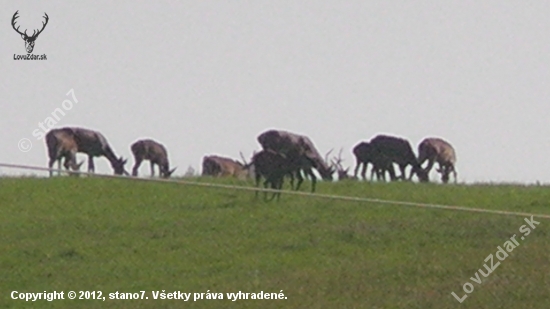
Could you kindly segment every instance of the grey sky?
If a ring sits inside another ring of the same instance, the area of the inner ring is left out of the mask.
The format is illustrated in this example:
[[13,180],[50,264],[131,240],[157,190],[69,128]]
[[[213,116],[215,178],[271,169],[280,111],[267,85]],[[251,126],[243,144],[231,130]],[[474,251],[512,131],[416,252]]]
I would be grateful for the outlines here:
[[[72,88],[79,102],[58,122],[57,127],[72,125],[99,130],[105,135],[117,154],[129,158],[129,168],[133,163],[129,147],[137,138],[151,137],[167,145],[172,165],[180,167],[175,174],[182,174],[190,164],[198,170],[203,155],[214,153],[238,158],[241,150],[248,156],[259,147],[255,137],[267,128],[279,128],[309,135],[321,153],[344,146],[344,165],[354,165],[350,149],[361,140],[366,140],[381,132],[408,138],[415,150],[425,136],[439,136],[451,142],[457,150],[459,181],[489,181],[550,182],[548,105],[550,73],[549,3],[537,1],[154,1],[141,2],[119,1],[20,3],[4,1],[0,26],[0,48],[1,162],[46,166],[47,159],[44,141],[33,138],[32,133],[67,97],[66,93]],[[19,9],[21,29],[39,28],[44,11],[50,16],[49,24],[36,41],[34,55],[47,54],[48,61],[13,61],[13,54],[26,54],[23,41],[10,25],[11,17]],[[34,145],[30,152],[22,153],[17,146],[20,138],[29,138]],[[111,173],[107,159],[95,159],[97,172]],[[2,168],[4,174],[23,173]],[[141,174],[148,173],[148,167],[142,167]]]

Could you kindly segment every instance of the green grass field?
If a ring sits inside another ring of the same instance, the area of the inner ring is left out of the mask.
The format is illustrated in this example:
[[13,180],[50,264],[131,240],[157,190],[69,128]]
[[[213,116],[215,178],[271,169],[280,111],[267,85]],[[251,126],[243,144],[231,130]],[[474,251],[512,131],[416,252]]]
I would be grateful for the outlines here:
[[[540,223],[486,279],[480,285],[469,280],[483,265],[485,259],[514,234],[523,235],[517,230],[525,223],[523,217],[333,200],[283,194],[279,203],[255,200],[253,192],[165,183],[144,182],[115,179],[58,177],[52,179],[30,178],[0,178],[0,308],[376,308],[549,308],[550,265],[549,220],[537,219]],[[433,203],[481,208],[550,214],[550,188],[535,186],[489,185],[436,185],[408,183],[381,184],[358,182],[318,183],[318,193]],[[109,293],[146,291],[147,300],[66,300],[28,302],[11,299],[11,292],[55,291],[72,291],[102,291],[107,298]],[[152,291],[198,293],[223,293],[223,300],[153,300]],[[240,291],[250,293],[282,291],[287,300],[228,300],[226,294]],[[464,295],[462,284],[471,282],[475,290],[460,304],[451,294],[453,290],[459,297]],[[235,180],[215,181],[228,184],[242,184]],[[308,182],[303,189],[309,190]]]

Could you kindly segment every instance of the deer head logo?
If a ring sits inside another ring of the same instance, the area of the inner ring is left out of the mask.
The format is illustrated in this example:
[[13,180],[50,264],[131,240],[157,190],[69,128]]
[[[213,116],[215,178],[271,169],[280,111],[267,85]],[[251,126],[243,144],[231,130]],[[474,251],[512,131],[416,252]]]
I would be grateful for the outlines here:
[[26,30],[23,33],[19,31],[19,27],[18,25],[16,29],[16,19],[19,18],[18,14],[17,10],[13,16],[11,23],[14,30],[21,35],[22,38],[25,42],[25,47],[27,51],[28,54],[32,53],[34,47],[35,41],[39,34],[43,31],[47,24],[49,19],[48,14],[44,13],[45,22],[43,22],[43,24],[42,29],[37,32],[36,31],[38,30],[33,30],[33,34],[31,36],[27,35]]

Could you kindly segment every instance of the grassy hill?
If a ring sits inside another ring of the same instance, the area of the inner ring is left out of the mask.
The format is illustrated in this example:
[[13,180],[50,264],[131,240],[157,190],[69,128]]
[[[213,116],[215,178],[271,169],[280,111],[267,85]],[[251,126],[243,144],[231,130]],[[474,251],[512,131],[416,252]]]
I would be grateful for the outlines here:
[[[283,194],[279,203],[255,200],[252,192],[164,183],[144,182],[114,179],[57,177],[52,179],[26,178],[0,178],[0,308],[356,308],[549,308],[548,288],[550,281],[549,235],[550,219],[535,219],[541,223],[522,241],[518,229],[526,223],[522,217],[333,200]],[[503,185],[462,185],[450,186],[407,183],[378,184],[350,182],[318,183],[318,193],[445,204],[481,208],[550,214],[550,188]],[[102,291],[107,300],[66,300],[28,302],[10,299],[11,292],[48,292],[67,291]],[[498,267],[479,284],[470,280],[483,265],[486,258],[514,234],[520,243]],[[154,300],[152,291],[163,292],[223,293],[223,299],[181,300]],[[227,293],[241,292],[252,293],[278,293],[283,290],[285,300],[227,300]],[[109,300],[109,292],[145,292],[146,300]],[[471,282],[475,290],[460,304],[450,293],[465,295],[462,285]],[[228,184],[243,184],[234,180],[215,181]]]

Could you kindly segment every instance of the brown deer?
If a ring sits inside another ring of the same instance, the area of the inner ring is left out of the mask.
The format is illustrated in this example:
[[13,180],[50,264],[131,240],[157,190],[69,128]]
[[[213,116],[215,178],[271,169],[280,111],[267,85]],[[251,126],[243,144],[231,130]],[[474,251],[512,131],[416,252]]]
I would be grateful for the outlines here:
[[[65,158],[64,166],[67,171],[70,167],[74,171],[79,171],[80,167],[83,163],[83,161],[78,164],[76,162],[76,155],[78,148],[71,131],[64,129],[52,129],[47,133],[45,137],[49,158],[49,162],[48,166],[50,170],[48,176],[53,177],[53,171],[51,170],[56,160],[58,163],[58,169],[61,170],[61,160]],[[61,173],[58,170],[58,175]]]
[[88,172],[94,172],[95,168],[93,160],[93,157],[103,156],[108,159],[114,171],[114,175],[123,175],[121,174],[129,175],[127,171],[123,168],[127,161],[121,157],[117,159],[117,157],[104,136],[100,133],[89,129],[73,127],[65,127],[67,128],[62,128],[73,135],[78,148],[78,152],[88,154]]
[[138,176],[138,170],[143,160],[150,160],[151,176],[152,178],[154,175],[154,164],[158,165],[159,171],[159,175],[164,178],[169,178],[171,175],[177,168],[170,170],[169,165],[168,157],[166,149],[163,145],[153,140],[149,139],[145,139],[134,142],[131,146],[131,151],[133,154],[135,160],[135,164],[132,171],[132,176]]
[[18,13],[18,11],[16,11],[12,18],[12,19],[11,23],[13,28],[17,33],[21,35],[21,37],[25,42],[25,47],[28,54],[32,53],[35,43],[35,41],[40,33],[44,30],[49,20],[48,14],[44,13],[46,15],[42,17],[45,18],[45,22],[42,23],[43,25],[41,30],[33,30],[33,34],[30,36],[27,35],[27,31],[26,29],[23,33],[19,31],[19,25],[16,29],[16,19],[19,18]]
[[455,169],[456,159],[455,151],[451,144],[440,138],[425,138],[418,146],[419,159],[418,160],[421,165],[428,159],[428,165],[425,170],[428,174],[436,161],[439,165],[437,171],[442,175],[441,179],[443,183],[448,183],[450,173],[453,173],[455,184],[457,181],[457,173]]
[[245,167],[246,163],[242,163],[232,159],[215,155],[209,155],[203,157],[202,166],[202,176],[226,177],[227,176],[235,177],[240,179],[248,177],[248,171]]

